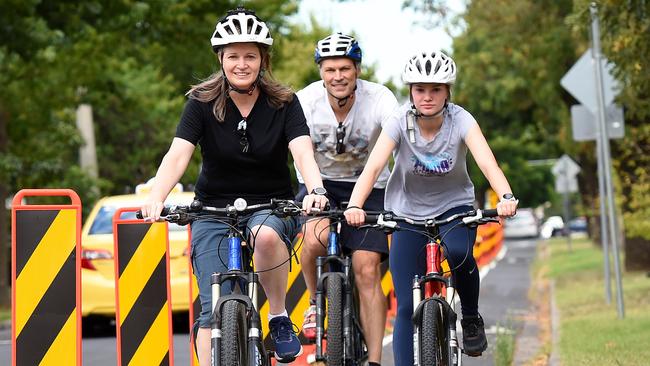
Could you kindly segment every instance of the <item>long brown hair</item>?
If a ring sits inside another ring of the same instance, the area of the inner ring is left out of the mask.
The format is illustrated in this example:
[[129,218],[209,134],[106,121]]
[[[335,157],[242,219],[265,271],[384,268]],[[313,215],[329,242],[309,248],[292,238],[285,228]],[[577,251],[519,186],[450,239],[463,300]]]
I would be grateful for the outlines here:
[[[222,69],[209,77],[200,83],[192,86],[190,90],[186,93],[187,97],[203,102],[207,102],[214,101],[213,109],[213,113],[218,121],[223,122],[225,118],[226,106],[226,101],[229,97],[228,92],[228,85]],[[271,71],[270,54],[268,47],[256,43],[261,55],[261,66],[260,70],[261,76],[258,83],[258,87],[268,96],[269,104],[275,108],[280,108],[284,104],[292,101],[293,97],[293,91],[288,87],[281,84],[273,78]],[[219,62],[222,63],[223,51],[222,47],[217,54]]]

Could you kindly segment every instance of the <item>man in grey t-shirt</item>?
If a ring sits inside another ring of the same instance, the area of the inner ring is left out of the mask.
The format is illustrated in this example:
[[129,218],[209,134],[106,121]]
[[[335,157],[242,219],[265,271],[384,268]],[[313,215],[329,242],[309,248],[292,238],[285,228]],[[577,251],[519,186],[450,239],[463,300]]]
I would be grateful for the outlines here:
[[[359,79],[361,52],[356,39],[336,32],[317,43],[315,58],[322,79],[309,85],[297,93],[306,118],[314,145],[315,157],[321,173],[328,198],[335,208],[348,201],[356,180],[360,175],[384,123],[398,105],[395,96],[383,85]],[[369,365],[378,365],[381,359],[382,341],[385,327],[386,305],[381,283],[380,261],[388,255],[387,235],[372,229],[357,230],[345,224],[341,228],[341,240],[343,252],[352,254],[353,269],[360,299],[361,323],[368,348]],[[306,223],[304,242],[301,256],[302,270],[312,303],[306,312],[302,330],[305,337],[314,339],[316,311],[314,304],[316,288],[316,257],[326,255],[324,246],[327,242],[329,220],[311,220]],[[364,207],[369,210],[383,211],[384,191],[389,173],[385,165],[379,177],[374,183]],[[308,191],[301,185],[299,199]],[[302,183],[302,176],[298,175],[299,182]]]

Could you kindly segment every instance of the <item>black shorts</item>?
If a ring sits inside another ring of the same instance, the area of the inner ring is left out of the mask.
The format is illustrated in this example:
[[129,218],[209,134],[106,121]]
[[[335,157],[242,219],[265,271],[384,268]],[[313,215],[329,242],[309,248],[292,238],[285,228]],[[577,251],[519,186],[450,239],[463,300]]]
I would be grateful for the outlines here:
[[[380,230],[372,229],[358,229],[350,226],[342,222],[340,235],[340,239],[343,244],[343,253],[348,254],[356,250],[366,250],[380,253],[382,261],[388,258],[389,251],[387,235]],[[349,182],[340,182],[323,180],[324,187],[327,191],[327,197],[332,207],[340,209],[342,203],[348,203],[355,183]],[[363,207],[364,210],[373,211],[384,211],[384,196],[385,190],[373,188]],[[296,200],[301,201],[307,193],[306,185],[299,183],[299,191]]]

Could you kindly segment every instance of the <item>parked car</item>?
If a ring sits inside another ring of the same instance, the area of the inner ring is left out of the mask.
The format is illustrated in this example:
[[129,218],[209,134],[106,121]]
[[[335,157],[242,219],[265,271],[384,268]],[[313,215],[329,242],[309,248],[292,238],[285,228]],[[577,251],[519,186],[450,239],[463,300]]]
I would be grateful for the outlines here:
[[[146,198],[146,194],[130,194],[102,198],[94,206],[82,228],[82,315],[114,316],[115,310],[114,263],[113,256],[114,250],[113,231],[113,216],[117,209],[123,207],[139,207]],[[180,226],[173,224],[169,224],[169,246],[172,311],[177,312],[187,311],[189,307],[189,271],[188,226]],[[165,204],[191,204],[194,194],[189,192],[185,193],[172,192],[168,198]],[[126,212],[121,215],[123,219],[135,218],[135,212]]]
[[527,208],[517,209],[517,214],[505,221],[504,230],[504,236],[507,238],[534,238],[539,236],[539,228],[538,221],[534,214],[532,209]]
[[550,216],[542,225],[540,232],[540,237],[547,239],[553,236],[558,236],[563,234],[564,226],[564,222],[561,216]]

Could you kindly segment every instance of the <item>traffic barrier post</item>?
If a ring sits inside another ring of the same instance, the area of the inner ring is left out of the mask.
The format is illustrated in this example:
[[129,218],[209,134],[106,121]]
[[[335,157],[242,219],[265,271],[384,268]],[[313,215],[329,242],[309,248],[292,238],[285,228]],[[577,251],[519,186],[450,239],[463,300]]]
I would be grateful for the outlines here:
[[[12,360],[12,366],[41,365],[82,365],[81,323],[81,287],[80,283],[81,235],[81,200],[75,192],[69,189],[23,189],[16,194],[12,203]],[[71,204],[56,204],[44,205],[23,203],[24,198],[37,196],[44,197],[62,196],[70,198]]]

